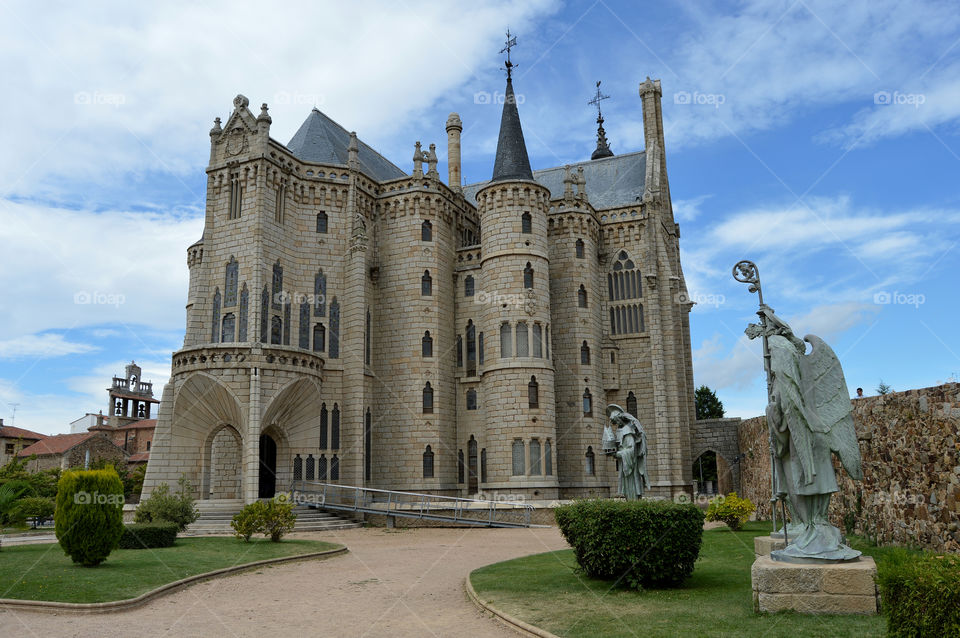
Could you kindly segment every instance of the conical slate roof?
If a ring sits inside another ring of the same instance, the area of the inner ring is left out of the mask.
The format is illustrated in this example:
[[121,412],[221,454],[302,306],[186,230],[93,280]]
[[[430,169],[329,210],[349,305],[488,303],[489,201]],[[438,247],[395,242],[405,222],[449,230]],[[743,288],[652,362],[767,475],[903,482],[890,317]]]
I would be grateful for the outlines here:
[[520,179],[532,180],[533,176],[525,144],[515,97],[512,85],[512,81],[508,76],[505,92],[505,96],[494,168],[492,182]]
[[[301,161],[347,166],[350,133],[340,125],[318,110],[315,107],[286,146]],[[359,141],[358,157],[361,171],[379,181],[384,181],[403,177],[407,174],[363,142]]]

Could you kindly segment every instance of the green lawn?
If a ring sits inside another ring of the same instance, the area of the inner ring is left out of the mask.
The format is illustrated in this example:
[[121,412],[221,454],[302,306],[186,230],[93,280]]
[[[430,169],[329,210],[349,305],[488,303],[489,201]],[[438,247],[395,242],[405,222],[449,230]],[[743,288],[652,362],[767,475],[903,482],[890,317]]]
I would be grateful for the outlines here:
[[[471,573],[471,582],[481,598],[504,612],[563,637],[723,637],[797,638],[822,636],[859,638],[886,635],[884,617],[824,616],[807,616],[791,613],[757,615],[753,613],[750,568],[754,561],[753,536],[769,534],[770,523],[753,522],[736,534],[725,528],[705,531],[699,560],[690,579],[679,589],[637,592],[610,588],[610,583],[578,574],[572,549],[530,556],[484,567]],[[858,539],[851,539],[851,545],[880,561],[888,550],[869,546]]]
[[169,548],[134,550],[115,550],[99,567],[87,568],[75,565],[57,544],[46,544],[3,546],[0,552],[0,598],[12,598],[83,603],[104,602],[132,598],[160,586],[186,577],[227,567],[272,558],[311,553],[336,548],[337,544],[306,540],[287,540],[277,543],[264,539],[254,539],[248,544],[233,538],[209,537],[205,538],[178,538],[175,545]]

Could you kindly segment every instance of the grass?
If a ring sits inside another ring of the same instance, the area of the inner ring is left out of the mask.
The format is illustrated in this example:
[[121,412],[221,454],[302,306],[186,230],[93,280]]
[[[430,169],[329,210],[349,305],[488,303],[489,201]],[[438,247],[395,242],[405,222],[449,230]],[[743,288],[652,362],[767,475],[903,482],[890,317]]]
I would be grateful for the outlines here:
[[[563,637],[725,637],[799,638],[808,636],[855,637],[880,637],[886,634],[885,620],[880,616],[807,616],[794,613],[754,614],[750,570],[754,560],[753,537],[770,533],[770,523],[754,522],[735,533],[724,527],[704,532],[702,548],[693,575],[681,588],[638,592],[611,588],[611,583],[578,574],[572,550],[564,550],[529,556],[484,567],[471,573],[471,582],[481,598],[501,610],[529,623]],[[858,538],[850,538],[851,545],[880,562],[889,549],[874,547]]]
[[84,603],[104,602],[132,598],[165,584],[187,577],[227,567],[273,558],[312,553],[340,547],[336,544],[307,540],[287,540],[277,543],[264,539],[253,539],[247,544],[233,538],[208,537],[204,538],[178,538],[175,545],[169,548],[133,550],[116,550],[98,567],[88,568],[75,565],[57,544],[43,544],[4,546],[0,552],[0,598],[7,598]]

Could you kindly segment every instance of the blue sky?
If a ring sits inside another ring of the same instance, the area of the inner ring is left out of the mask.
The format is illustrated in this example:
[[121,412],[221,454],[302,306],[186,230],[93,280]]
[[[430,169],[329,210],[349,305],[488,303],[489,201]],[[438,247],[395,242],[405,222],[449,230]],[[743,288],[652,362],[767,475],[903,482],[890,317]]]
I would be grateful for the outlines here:
[[724,3],[538,2],[518,3],[386,3],[288,4],[266,11],[260,3],[167,4],[156,6],[6,3],[0,10],[0,64],[7,70],[0,131],[0,283],[7,296],[0,309],[0,416],[30,430],[58,433],[86,412],[104,409],[110,377],[134,358],[158,387],[168,378],[170,353],[182,344],[187,278],[184,249],[201,234],[210,127],[214,117],[226,118],[236,93],[270,105],[273,137],[286,143],[315,104],[407,171],[416,139],[446,155],[444,121],[452,110],[463,118],[464,177],[471,182],[490,178],[499,120],[503,31],[508,25],[517,36],[515,86],[531,161],[536,169],[587,159],[595,144],[595,113],[587,104],[597,80],[603,80],[605,128],[615,154],[643,149],[638,83],[648,76],[662,80],[667,162],[688,287],[697,304],[691,318],[695,380],[715,388],[731,416],[760,414],[766,398],[758,344],[744,341],[742,330],[753,318],[757,299],[729,275],[740,258],[759,263],[766,301],[800,333],[816,333],[831,343],[843,363],[851,393],[859,385],[870,394],[882,379],[896,389],[931,386],[959,375],[960,341],[956,335],[960,262],[960,15],[949,2],[758,2]]

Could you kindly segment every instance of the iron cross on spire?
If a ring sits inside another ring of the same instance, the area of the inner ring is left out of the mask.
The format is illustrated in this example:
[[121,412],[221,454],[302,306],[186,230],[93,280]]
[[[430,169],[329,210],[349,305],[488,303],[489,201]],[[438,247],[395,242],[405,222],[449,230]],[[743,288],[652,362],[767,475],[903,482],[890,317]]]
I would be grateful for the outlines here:
[[505,63],[505,68],[507,72],[508,81],[511,78],[512,67],[517,66],[513,64],[510,59],[510,51],[512,47],[517,46],[517,41],[516,36],[512,36],[508,27],[506,34],[506,38],[505,47],[499,53],[507,53],[507,59]]
[[596,93],[593,99],[588,102],[589,105],[595,105],[598,110],[598,122],[602,124],[603,120],[601,110],[601,101],[609,98],[611,96],[602,94],[600,88],[601,81],[596,81]]

